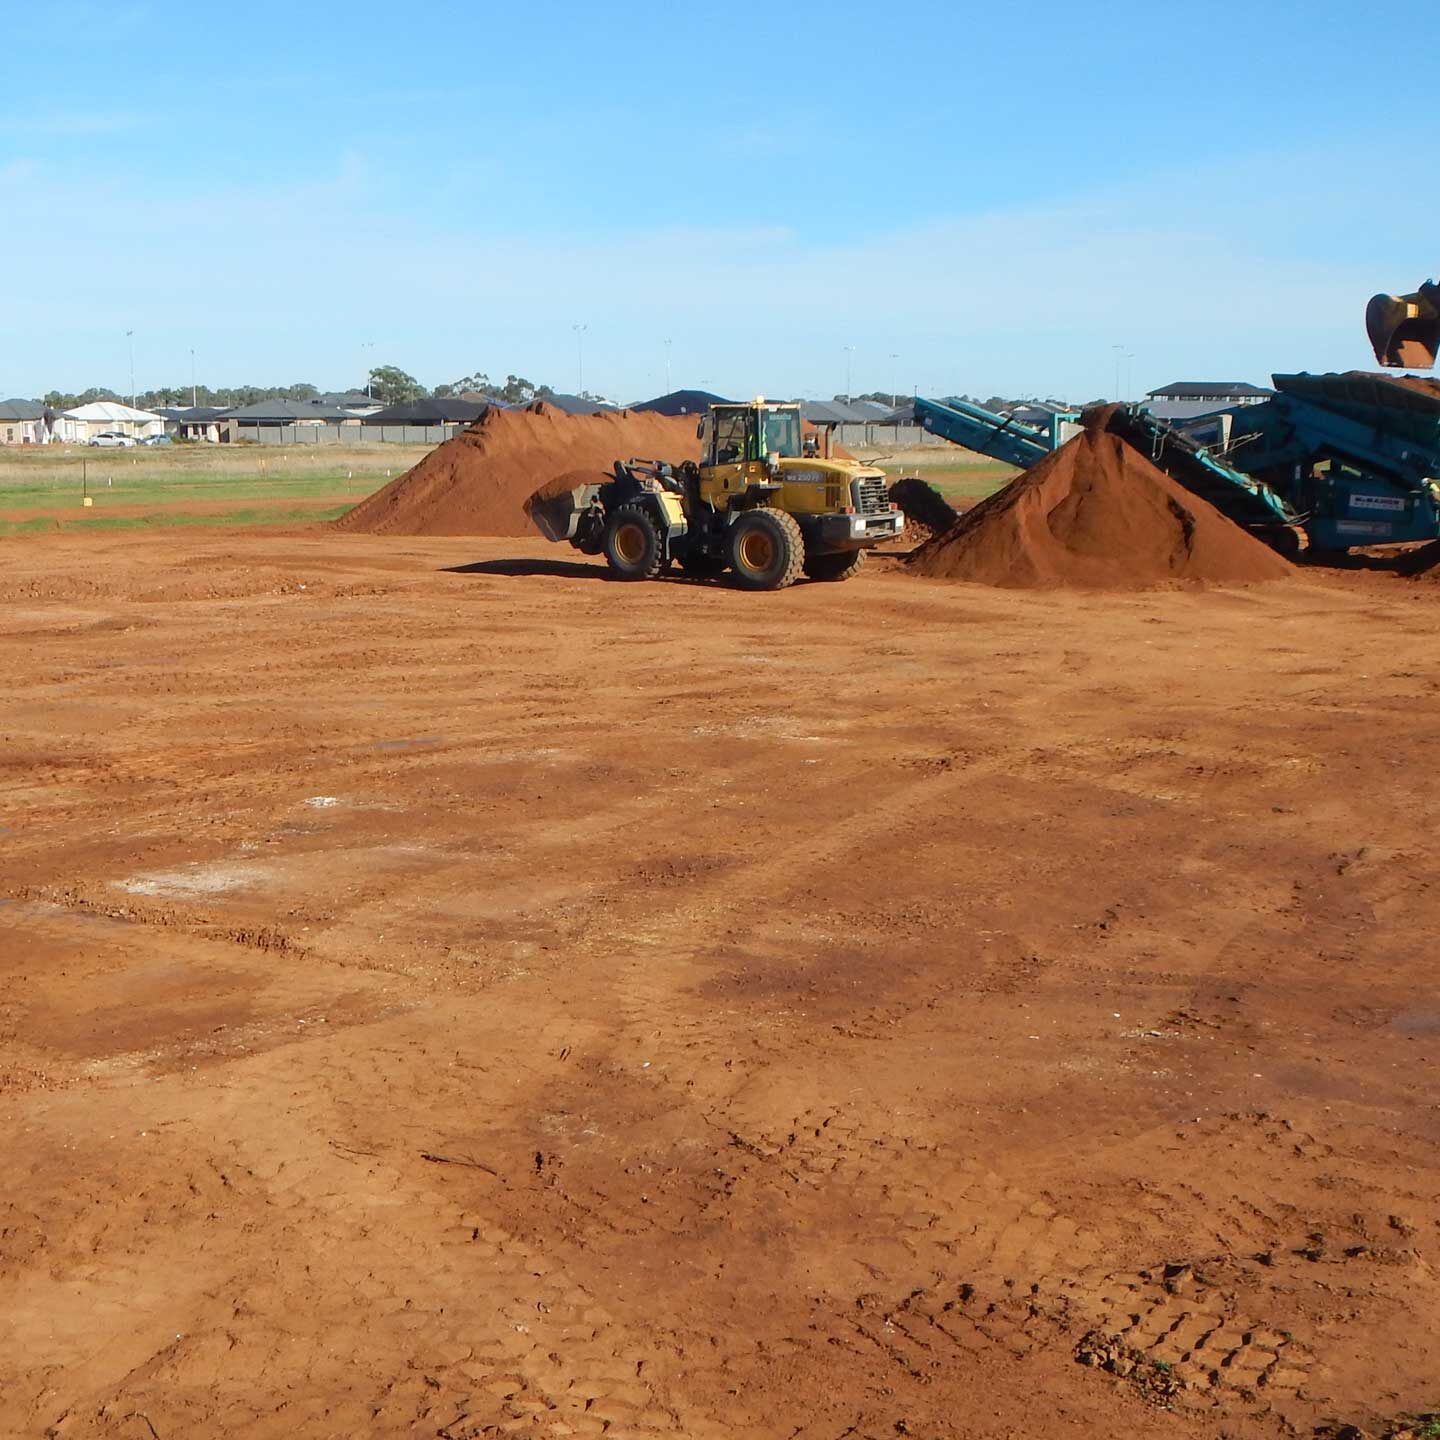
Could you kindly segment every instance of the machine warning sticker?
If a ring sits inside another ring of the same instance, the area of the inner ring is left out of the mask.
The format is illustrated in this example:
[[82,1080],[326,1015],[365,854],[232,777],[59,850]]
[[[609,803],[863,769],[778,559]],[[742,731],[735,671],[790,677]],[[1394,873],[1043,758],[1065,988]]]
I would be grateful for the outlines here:
[[1348,498],[1351,508],[1390,511],[1403,511],[1406,501],[1401,497],[1360,494],[1353,494]]

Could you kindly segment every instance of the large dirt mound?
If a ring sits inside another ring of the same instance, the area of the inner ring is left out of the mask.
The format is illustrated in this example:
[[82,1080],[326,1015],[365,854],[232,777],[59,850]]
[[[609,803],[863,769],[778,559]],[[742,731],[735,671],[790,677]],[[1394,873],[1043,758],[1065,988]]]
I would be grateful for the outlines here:
[[342,529],[375,534],[521,536],[535,533],[522,507],[526,498],[558,477],[579,472],[609,472],[615,460],[637,456],[678,462],[700,458],[695,418],[622,411],[576,417],[540,402],[522,411],[491,409],[477,424],[436,448],[417,464],[335,522]]
[[1011,587],[1137,588],[1172,581],[1249,583],[1279,579],[1293,572],[1289,563],[1211,506],[1179,485],[1117,436],[1106,432],[1107,411],[1089,416],[1081,434],[965,514],[949,530],[923,545],[910,562],[920,574]]

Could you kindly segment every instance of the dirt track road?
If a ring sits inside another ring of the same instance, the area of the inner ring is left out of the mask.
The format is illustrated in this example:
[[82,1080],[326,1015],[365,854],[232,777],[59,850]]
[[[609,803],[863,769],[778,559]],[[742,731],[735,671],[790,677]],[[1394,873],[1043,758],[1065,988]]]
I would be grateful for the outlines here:
[[520,1435],[641,1437],[1262,1436],[1440,1403],[1437,1052],[1434,709],[1440,665],[1440,604],[1405,581],[1312,580],[1258,591],[1091,596],[1004,593],[883,573],[759,598],[687,582],[621,586],[537,543],[175,532],[13,542],[0,572],[0,1125],[0,1434],[134,1439]]

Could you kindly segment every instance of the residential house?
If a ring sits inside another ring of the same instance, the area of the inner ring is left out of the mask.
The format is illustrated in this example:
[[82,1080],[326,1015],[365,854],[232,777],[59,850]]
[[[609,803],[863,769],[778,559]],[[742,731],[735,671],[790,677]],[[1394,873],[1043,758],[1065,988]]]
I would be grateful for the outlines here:
[[702,390],[680,389],[644,402],[638,403],[628,407],[634,411],[672,416],[695,415],[703,416],[711,405],[729,403],[719,396]]
[[61,439],[83,443],[102,433],[117,432],[139,440],[163,434],[166,428],[163,417],[153,412],[137,409],[118,401],[99,401],[63,412],[60,425],[57,429]]
[[185,441],[198,441],[208,443],[218,443],[220,439],[220,422],[229,412],[225,407],[195,406],[191,407],[162,407],[157,411],[165,421],[165,433],[174,439]]
[[0,401],[0,444],[11,445],[44,444],[48,439],[48,427],[46,423],[46,407],[40,403],[21,399]]
[[491,402],[466,400],[458,397],[425,397],[413,401],[398,403],[378,410],[364,417],[362,423],[366,426],[400,425],[423,426],[446,424],[472,424],[491,409]]
[[1170,421],[1184,420],[1241,405],[1251,405],[1265,402],[1273,397],[1274,392],[1243,382],[1176,382],[1147,393],[1142,408],[1159,419]]
[[296,427],[353,425],[358,439],[360,423],[347,410],[315,401],[299,401],[273,397],[230,410],[216,420],[222,442],[259,441],[273,442],[282,436],[285,430]]
[[363,419],[374,414],[383,408],[384,402],[364,391],[351,389],[343,392],[329,392],[315,397],[315,403],[346,410],[352,417]]

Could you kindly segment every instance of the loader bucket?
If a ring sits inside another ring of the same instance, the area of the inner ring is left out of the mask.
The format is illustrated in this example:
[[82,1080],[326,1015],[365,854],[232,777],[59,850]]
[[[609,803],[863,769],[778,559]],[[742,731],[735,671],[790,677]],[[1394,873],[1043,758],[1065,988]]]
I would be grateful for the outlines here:
[[1434,368],[1440,344],[1440,309],[1437,304],[1440,294],[1434,284],[1427,284],[1418,292],[1404,296],[1376,295],[1369,302],[1366,312],[1366,327],[1378,364],[1394,368]]
[[599,483],[590,483],[564,488],[562,483],[552,482],[533,493],[524,503],[525,513],[545,538],[558,543],[574,539],[580,518],[591,507],[601,488]]

